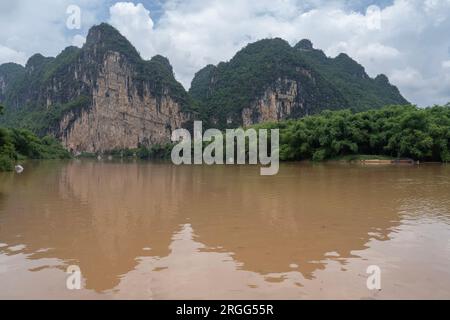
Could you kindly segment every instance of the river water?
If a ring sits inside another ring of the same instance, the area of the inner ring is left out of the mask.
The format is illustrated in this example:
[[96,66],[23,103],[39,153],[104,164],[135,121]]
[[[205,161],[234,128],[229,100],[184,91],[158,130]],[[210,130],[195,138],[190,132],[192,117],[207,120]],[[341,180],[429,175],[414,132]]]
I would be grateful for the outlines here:
[[[0,172],[0,298],[79,299],[368,299],[430,298],[450,299],[450,166],[442,165],[397,166],[342,164],[282,164],[277,176],[260,176],[257,166],[175,166],[168,163],[88,161],[88,160],[28,162],[22,174]],[[68,290],[67,283],[69,266],[78,266],[81,273],[81,290]],[[380,289],[368,289],[367,284],[369,265],[379,268]]]

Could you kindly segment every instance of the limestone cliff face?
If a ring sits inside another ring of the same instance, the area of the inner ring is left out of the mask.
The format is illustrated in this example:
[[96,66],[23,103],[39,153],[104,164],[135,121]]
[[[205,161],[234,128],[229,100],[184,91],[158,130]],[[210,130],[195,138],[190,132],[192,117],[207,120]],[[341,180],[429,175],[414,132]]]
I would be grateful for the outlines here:
[[5,95],[6,89],[6,80],[4,76],[0,75],[0,99],[4,100],[3,99],[4,95]]
[[304,102],[301,96],[299,96],[299,88],[300,84],[295,80],[283,79],[278,79],[275,84],[267,88],[262,97],[258,98],[251,106],[243,109],[242,114],[242,122],[244,126],[249,126],[257,123],[283,120],[289,118],[294,113],[299,113],[304,111]]
[[314,104],[314,96],[308,95],[306,85],[308,83],[314,85],[316,84],[316,79],[309,70],[303,68],[297,67],[295,71],[297,75],[296,79],[284,78],[279,78],[271,85],[267,87],[262,96],[256,99],[250,106],[246,107],[242,110],[242,125],[247,126],[264,122],[274,122],[308,115],[314,111],[313,109],[317,108],[317,104]]
[[163,91],[159,97],[154,96],[149,89],[150,83],[145,83],[140,93],[134,80],[136,75],[132,67],[120,53],[114,52],[109,52],[105,55],[104,60],[92,91],[91,106],[77,111],[71,111],[64,115],[59,124],[59,129],[56,134],[67,148],[74,152],[101,152],[115,149],[136,148],[142,145],[148,146],[153,144],[170,142],[171,131],[182,126],[190,117],[181,111],[181,106],[171,98],[168,88],[163,88]]
[[167,59],[158,55],[149,60],[143,60],[132,44],[114,28],[106,24],[92,27],[82,48],[68,47],[55,58],[50,58],[37,54],[31,57],[25,67],[14,65],[0,65],[0,102],[8,106],[4,119],[9,121],[8,125],[18,127],[26,125],[40,135],[50,134],[58,138],[67,149],[75,153],[82,152],[93,152],[100,153],[117,149],[129,149],[170,142],[171,132],[176,129],[188,126],[192,116],[188,94],[182,86],[175,80],[172,67]]

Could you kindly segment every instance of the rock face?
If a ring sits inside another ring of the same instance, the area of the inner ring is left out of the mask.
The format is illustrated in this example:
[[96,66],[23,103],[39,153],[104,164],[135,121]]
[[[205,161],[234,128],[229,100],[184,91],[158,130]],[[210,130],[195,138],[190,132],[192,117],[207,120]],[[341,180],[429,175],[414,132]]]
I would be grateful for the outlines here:
[[316,80],[309,70],[297,67],[296,72],[303,77],[291,79],[287,78],[279,78],[264,91],[263,95],[251,103],[249,107],[244,108],[242,112],[242,122],[244,126],[248,126],[259,123],[266,122],[275,122],[285,120],[291,118],[299,118],[314,113],[318,105],[311,102],[308,96],[307,90],[309,90],[305,84],[305,78],[311,84],[315,84]]
[[0,99],[3,99],[6,91],[6,80],[4,76],[0,76]]
[[72,151],[100,152],[117,149],[136,148],[142,145],[146,146],[165,143],[170,141],[171,130],[181,127],[189,120],[189,116],[181,111],[181,106],[171,97],[167,87],[160,97],[156,97],[149,91],[148,87],[144,87],[142,95],[138,93],[138,89],[133,82],[133,72],[131,68],[120,54],[115,52],[108,52],[106,56],[92,92],[92,105],[80,112],[71,111],[65,114],[59,124],[59,129],[56,134],[67,148]]
[[55,58],[50,58],[37,54],[31,57],[25,67],[12,63],[0,65],[0,103],[5,105],[5,114],[0,119],[2,125],[28,128],[40,135],[50,134],[58,138],[68,150],[75,152],[102,152],[120,149],[129,149],[169,142],[172,131],[178,128],[191,128],[193,119],[204,120],[204,127],[224,129],[252,125],[257,123],[297,118],[327,110],[350,108],[359,111],[381,107],[388,104],[406,104],[407,102],[383,74],[373,79],[368,76],[362,66],[345,54],[330,59],[321,51],[315,49],[309,40],[303,40],[293,47],[283,39],[264,39],[248,45],[237,53],[229,62],[206,66],[194,76],[189,93],[176,81],[169,61],[160,55],[145,62],[129,41],[110,25],[102,24],[92,27],[82,48],[68,47]]
[[249,126],[256,123],[285,120],[295,113],[306,113],[304,106],[304,102],[298,92],[298,88],[301,84],[294,80],[284,79],[278,79],[274,85],[265,90],[264,94],[250,106],[243,109],[242,114],[242,122],[244,126]]
[[[186,91],[174,78],[172,68],[165,57],[157,56],[148,61],[142,60],[133,46],[111,26],[104,24],[92,28],[82,49],[72,47],[66,48],[57,58],[46,58],[40,55],[31,57],[25,68],[23,78],[17,77],[10,87],[23,89],[14,91],[7,89],[6,77],[0,72],[0,89],[9,111],[6,116],[13,120],[17,110],[22,111],[28,115],[41,113],[41,117],[35,116],[30,119],[31,125],[37,125],[33,129],[41,134],[50,134],[60,139],[65,147],[72,152],[101,152],[119,149],[129,149],[169,142],[172,130],[186,126],[192,117],[189,107],[189,101]],[[18,118],[17,122],[24,121],[24,118]]]

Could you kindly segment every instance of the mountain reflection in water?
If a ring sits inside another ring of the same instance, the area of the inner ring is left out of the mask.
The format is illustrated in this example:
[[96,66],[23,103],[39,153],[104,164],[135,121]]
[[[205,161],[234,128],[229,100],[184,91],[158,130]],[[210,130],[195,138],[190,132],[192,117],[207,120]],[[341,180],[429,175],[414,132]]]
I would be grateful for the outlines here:
[[[165,163],[136,162],[132,163],[85,161],[30,162],[22,174],[0,173],[0,298],[138,298],[143,299],[194,298],[296,298],[450,298],[450,167],[442,165],[431,166],[384,166],[283,164],[277,176],[260,176],[257,166],[175,166]],[[78,265],[82,272],[84,289],[79,291],[66,290],[66,270],[69,265]],[[374,263],[382,269],[382,290],[374,292],[366,288],[366,268]]]

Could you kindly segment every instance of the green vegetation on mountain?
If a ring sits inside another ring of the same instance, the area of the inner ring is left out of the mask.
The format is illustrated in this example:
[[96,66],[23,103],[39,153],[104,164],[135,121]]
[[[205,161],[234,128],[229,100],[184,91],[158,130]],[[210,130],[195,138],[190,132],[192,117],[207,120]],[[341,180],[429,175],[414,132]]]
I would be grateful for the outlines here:
[[[327,81],[313,70],[299,57],[298,53],[284,40],[277,38],[263,40],[250,44],[240,51],[228,63],[221,63],[216,67],[208,66],[197,73],[192,83],[190,92],[194,99],[200,101],[203,120],[207,121],[213,118],[218,120],[214,123],[220,128],[227,127],[235,127],[242,124],[241,112],[245,107],[249,107],[255,100],[263,94],[267,87],[272,85],[279,79],[290,79],[298,81],[302,84],[302,94],[305,100],[309,105],[316,106],[317,111],[328,109],[337,109],[348,106],[340,93]],[[304,69],[308,72],[300,72]]]
[[298,120],[290,120],[278,123],[267,123],[254,126],[254,128],[280,128],[280,159],[285,161],[304,160],[311,160],[320,161],[345,156],[349,157],[357,155],[379,155],[398,158],[403,157],[411,158],[417,160],[450,162],[450,104],[443,106],[436,106],[424,109],[413,106],[390,106],[379,109],[356,113],[350,110],[332,111],[325,111],[318,115],[308,116]]
[[71,46],[63,50],[56,58],[51,60],[51,62],[45,69],[42,75],[42,81],[45,83],[54,78],[65,78],[66,73],[68,70],[68,66],[76,62],[80,55],[81,49],[77,47]]
[[[18,79],[22,79],[25,75],[25,68],[19,64],[11,63],[7,63],[0,65],[0,101],[6,101],[6,94],[10,89],[12,84]],[[3,83],[1,86],[1,82]]]
[[277,38],[263,40],[250,44],[237,53],[229,62],[221,63],[217,66],[209,65],[198,72],[192,82],[190,93],[201,105],[201,110],[204,120],[215,119],[215,123],[220,127],[231,127],[242,124],[241,112],[262,96],[266,89],[272,87],[278,79],[287,79],[297,81],[300,89],[298,94],[302,100],[297,102],[303,106],[289,116],[297,119],[302,116],[319,112],[323,110],[351,109],[355,111],[361,111],[393,104],[408,104],[395,87],[389,84],[388,80],[385,76],[381,75],[374,79],[370,78],[366,73],[363,67],[343,53],[334,59],[326,57],[322,51],[313,49],[312,43],[308,40],[302,40],[296,46],[292,47],[285,41]]
[[335,58],[329,58],[320,50],[314,49],[312,43],[308,40],[302,40],[294,47],[299,53],[300,57],[316,70],[326,79],[335,86],[348,102],[349,106],[356,111],[362,111],[394,104],[409,104],[401,95],[397,88],[389,83],[388,78],[382,74],[373,79],[369,77],[362,66],[352,59],[347,54],[341,53]]
[[141,61],[137,66],[138,76],[137,74],[136,80],[140,82],[142,90],[142,84],[147,83],[151,83],[154,85],[150,88],[155,96],[159,98],[165,94],[165,88],[169,88],[171,97],[177,102],[179,103],[184,111],[195,111],[195,107],[190,97],[182,85],[175,79],[173,69],[168,59],[160,55],[156,55],[149,61]]
[[143,60],[129,41],[110,25],[104,23],[92,28],[89,32],[86,43],[83,48],[69,47],[64,50],[55,58],[44,57],[40,54],[33,55],[28,61],[25,67],[14,64],[5,64],[0,66],[0,82],[5,82],[5,87],[0,90],[0,100],[5,106],[5,115],[0,121],[3,126],[18,128],[26,128],[41,136],[52,131],[67,111],[88,107],[90,103],[90,97],[104,60],[105,55],[109,52],[118,52],[134,72],[135,76],[132,80],[141,96],[147,88],[158,100],[167,94],[182,106],[184,111],[195,111],[195,104],[180,83],[176,81],[172,67],[166,58],[158,55],[147,61]]
[[113,27],[106,23],[101,23],[101,24],[94,26],[90,29],[83,49],[95,56],[95,60],[101,60],[108,51],[117,52],[126,56],[130,63],[137,63],[141,61],[139,53],[133,45]]
[[214,81],[214,74],[217,68],[213,65],[208,65],[197,72],[192,82],[191,87],[189,92],[191,96],[197,100],[202,101],[206,101],[210,97],[211,93],[211,87]]
[[[8,127],[19,128],[26,128],[41,136],[49,132],[57,123],[63,115],[62,110],[67,109],[64,105],[71,105],[76,104],[81,100],[85,99],[88,92],[86,88],[82,89],[81,80],[74,79],[73,74],[74,66],[80,55],[80,49],[75,47],[68,47],[60,54],[55,58],[48,58],[38,54],[33,55],[28,61],[25,67],[17,76],[6,81],[8,85],[2,100],[5,106],[5,116],[0,120],[2,124]],[[51,105],[47,105],[48,101],[45,98],[50,91],[54,103]],[[74,97],[69,93],[74,90],[81,93]],[[6,75],[0,68],[0,78]]]
[[[41,139],[28,130],[20,129],[12,129],[0,128],[0,171],[10,171],[14,169],[14,164],[17,160],[30,159],[65,159],[70,158],[70,153],[64,149],[58,141],[52,137],[46,136]],[[0,104],[0,113],[3,113],[3,106]]]
[[64,115],[71,111],[78,114],[84,109],[88,108],[91,104],[91,100],[89,97],[82,95],[67,103],[63,104],[56,104],[49,108],[41,108],[37,109],[32,106],[27,105],[11,114],[7,123],[9,127],[26,129],[40,136],[44,136],[49,133],[55,131]]

